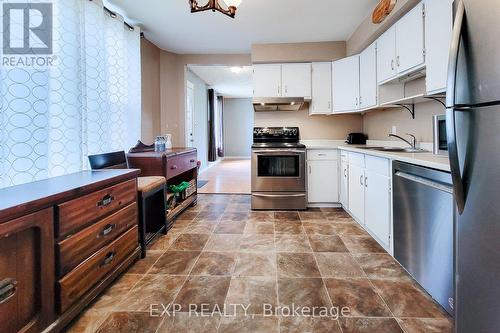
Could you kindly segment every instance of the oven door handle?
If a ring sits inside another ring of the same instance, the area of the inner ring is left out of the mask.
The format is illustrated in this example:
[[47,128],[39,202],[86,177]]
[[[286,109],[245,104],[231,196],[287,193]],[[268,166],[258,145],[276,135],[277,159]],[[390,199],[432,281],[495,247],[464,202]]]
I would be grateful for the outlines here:
[[253,196],[260,197],[270,198],[283,197],[303,197],[306,195],[304,194],[268,194],[252,193]]
[[296,150],[278,150],[274,149],[276,150],[256,150],[252,152],[255,154],[291,154],[289,153],[298,154],[304,154],[305,152],[306,151]]

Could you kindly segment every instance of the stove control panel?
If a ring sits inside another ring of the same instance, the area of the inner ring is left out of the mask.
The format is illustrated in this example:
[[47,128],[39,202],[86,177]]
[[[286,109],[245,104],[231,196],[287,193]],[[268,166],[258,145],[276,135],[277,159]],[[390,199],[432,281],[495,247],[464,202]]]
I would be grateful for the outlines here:
[[300,136],[298,127],[255,127],[253,133],[254,139],[274,139],[297,140],[298,142]]

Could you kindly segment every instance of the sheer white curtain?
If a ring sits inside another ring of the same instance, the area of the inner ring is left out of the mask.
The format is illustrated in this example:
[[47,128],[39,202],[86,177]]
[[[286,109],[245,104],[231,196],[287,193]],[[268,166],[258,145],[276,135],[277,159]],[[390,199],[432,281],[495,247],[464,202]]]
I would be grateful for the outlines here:
[[52,67],[43,68],[1,67],[0,72],[1,113],[0,118],[0,188],[78,171],[88,167],[87,156],[98,153],[129,149],[140,138],[141,100],[140,44],[140,31],[137,27],[132,31],[125,26],[121,17],[113,18],[105,12],[101,0],[55,0],[53,4],[53,53],[57,57]]

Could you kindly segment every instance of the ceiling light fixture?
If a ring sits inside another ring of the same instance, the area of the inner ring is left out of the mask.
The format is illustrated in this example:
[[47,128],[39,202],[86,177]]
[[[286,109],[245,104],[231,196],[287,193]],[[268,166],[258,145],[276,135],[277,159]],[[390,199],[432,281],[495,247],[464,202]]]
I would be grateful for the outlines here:
[[[199,12],[201,11],[212,10],[213,12],[218,11],[234,19],[236,13],[237,7],[241,4],[242,0],[208,0],[208,3],[205,5],[199,6],[197,0],[189,0],[190,5],[191,9],[191,13]],[[227,8],[222,7],[220,3],[221,1],[224,2]]]

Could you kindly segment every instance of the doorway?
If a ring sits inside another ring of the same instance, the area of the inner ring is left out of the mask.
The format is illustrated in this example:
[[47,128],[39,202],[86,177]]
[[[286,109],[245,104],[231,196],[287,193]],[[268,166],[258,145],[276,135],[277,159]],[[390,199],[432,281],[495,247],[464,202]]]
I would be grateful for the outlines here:
[[[194,139],[193,145],[198,151],[198,158],[201,162],[201,168],[199,178],[201,183],[197,193],[212,194],[251,194],[251,166],[250,161],[254,115],[252,103],[253,87],[251,66],[236,67],[215,65],[187,65],[186,76],[186,143],[190,140],[191,126],[190,117],[195,117],[193,133]],[[215,142],[218,158],[214,163],[207,160],[210,134],[208,126],[213,126],[215,136],[211,142]],[[215,110],[210,113],[208,105],[210,98],[215,95]],[[216,93],[210,95],[206,93],[211,89]],[[194,103],[191,99],[190,93],[194,98]],[[210,118],[211,113],[214,118]]]
[[194,84],[190,81],[186,81],[186,111],[185,122],[186,126],[185,133],[186,137],[185,138],[186,147],[194,147],[194,127],[195,129],[194,122]]

